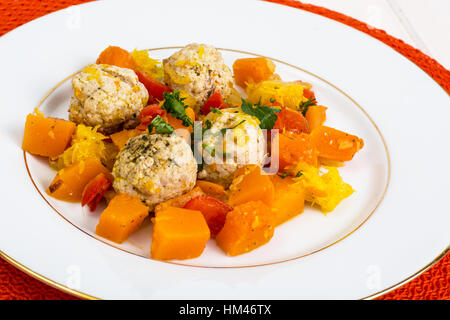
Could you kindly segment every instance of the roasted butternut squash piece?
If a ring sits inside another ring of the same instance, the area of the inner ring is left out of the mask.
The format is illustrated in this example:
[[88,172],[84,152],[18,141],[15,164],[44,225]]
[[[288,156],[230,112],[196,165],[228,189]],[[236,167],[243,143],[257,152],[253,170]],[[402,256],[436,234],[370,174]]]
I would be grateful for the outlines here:
[[237,170],[229,191],[229,205],[234,206],[247,202],[260,200],[270,207],[271,206],[275,196],[274,187],[272,182],[269,176],[262,174],[262,170],[256,165],[248,165]]
[[55,157],[64,152],[64,151],[69,144],[73,133],[76,127],[75,123],[61,119],[47,118],[39,115],[29,114],[26,119],[24,134],[22,145],[23,150],[32,154],[48,157]]
[[87,158],[60,170],[58,172],[47,190],[46,189],[47,194],[57,199],[72,202],[81,201],[83,191],[86,185],[96,176],[101,173],[102,173],[109,177],[111,175],[107,168],[103,166],[98,158]]
[[[311,140],[310,136],[304,133],[298,134],[288,132],[278,134],[279,144],[278,152],[279,166],[279,171],[283,171],[286,166],[291,165],[300,161],[303,161],[314,166],[317,166],[318,162],[317,152],[314,145]],[[272,153],[272,158],[277,154]]]
[[304,208],[305,197],[303,188],[300,183],[295,183],[291,177],[281,177],[278,175],[271,175],[271,179],[274,185],[276,197],[271,206],[272,213],[274,214],[275,226],[277,226],[287,221],[303,212]]
[[124,130],[111,134],[110,137],[113,142],[117,147],[120,151],[123,147],[129,139],[137,136],[143,133],[143,131],[135,129],[132,129],[128,130]]
[[234,76],[236,84],[244,88],[251,82],[256,83],[266,80],[270,79],[273,74],[275,70],[275,64],[270,60],[264,57],[258,57],[256,58],[246,58],[238,59],[234,62],[233,67]]
[[128,51],[119,47],[115,46],[110,46],[103,50],[96,61],[97,64],[105,64],[112,65],[124,68],[135,69],[136,65],[132,56]]
[[235,256],[241,254],[249,252],[267,243],[272,238],[274,231],[274,216],[269,207],[261,201],[251,201],[246,203],[236,206],[233,211],[228,212],[224,226],[216,237],[216,241],[219,247],[226,253],[231,256]]
[[312,105],[314,106],[309,106],[309,107],[306,113],[306,119],[308,122],[310,129],[311,130],[312,130],[322,125],[326,120],[326,113],[327,107],[322,106],[318,105]]
[[209,181],[203,180],[197,180],[196,185],[201,188],[201,189],[205,194],[218,199],[224,202],[227,198],[227,194],[223,186]]
[[318,152],[319,157],[330,160],[339,161],[348,161],[352,159],[356,152],[363,148],[364,144],[363,139],[358,137],[330,127],[324,126],[319,126],[312,131],[311,136],[312,143],[314,144]]
[[203,251],[210,236],[210,231],[203,215],[200,211],[186,209],[174,207],[169,207],[161,211],[156,212],[155,218],[153,220],[154,224],[152,237],[151,252],[151,258],[159,260],[167,260],[176,259],[181,260],[194,258],[200,256]]
[[102,213],[98,224],[96,228],[96,234],[107,239],[117,243],[121,243],[127,239],[131,234],[137,230],[149,213],[149,208],[142,203],[139,198],[123,194],[118,194],[111,200],[106,208]]

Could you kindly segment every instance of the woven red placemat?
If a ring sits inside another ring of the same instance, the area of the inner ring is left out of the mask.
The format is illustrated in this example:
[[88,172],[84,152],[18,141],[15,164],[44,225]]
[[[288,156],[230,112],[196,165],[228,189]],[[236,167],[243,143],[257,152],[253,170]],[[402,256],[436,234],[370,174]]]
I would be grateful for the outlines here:
[[[327,17],[348,25],[368,34],[385,43],[405,56],[424,70],[450,94],[450,72],[433,59],[400,40],[389,35],[385,31],[371,27],[362,22],[337,12],[325,8],[290,0],[265,0],[301,9]],[[450,254],[447,254],[444,258],[420,276],[399,288],[382,296],[377,299],[415,299],[419,300],[430,299],[450,300],[449,278]],[[51,287],[37,280],[17,269],[0,258],[0,299],[77,299],[72,296]],[[0,0],[0,36],[13,29],[27,22],[46,14],[69,6],[87,2],[92,0],[62,0],[58,1],[44,0],[30,0],[26,1],[8,0]]]

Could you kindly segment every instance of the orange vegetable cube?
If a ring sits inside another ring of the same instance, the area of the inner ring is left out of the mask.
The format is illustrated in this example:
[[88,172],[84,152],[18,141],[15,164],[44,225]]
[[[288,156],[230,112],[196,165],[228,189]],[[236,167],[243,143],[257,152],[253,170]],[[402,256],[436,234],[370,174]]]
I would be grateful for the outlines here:
[[[314,145],[311,140],[310,135],[304,133],[298,134],[288,132],[278,134],[279,141],[278,156],[279,162],[279,171],[283,171],[286,166],[294,164],[300,161],[303,161],[313,166],[317,166],[318,160],[317,156],[317,152]],[[278,155],[276,154],[272,153],[272,158]]]
[[270,60],[264,57],[258,57],[256,58],[246,58],[238,59],[234,62],[233,67],[234,76],[236,84],[244,88],[248,85],[246,83],[252,82],[257,83],[266,80],[270,79],[273,74],[275,70],[275,64]]
[[357,152],[365,145],[362,139],[358,137],[330,127],[324,126],[319,126],[312,131],[311,136],[312,143],[314,144],[317,149],[319,157],[336,161],[348,161],[352,159],[356,152]]
[[136,65],[130,53],[126,50],[116,46],[110,46],[103,50],[96,61],[96,64],[105,64],[112,65],[124,68],[135,69]]
[[62,119],[46,118],[32,114],[29,114],[26,119],[24,135],[22,146],[23,150],[32,154],[49,157],[55,157],[63,153],[66,148],[69,144],[76,127],[75,123]]
[[209,181],[203,180],[197,180],[196,185],[201,188],[201,189],[205,194],[223,201],[228,198],[225,190],[223,186]]
[[98,224],[96,228],[96,234],[107,239],[117,243],[121,243],[127,239],[131,234],[137,230],[149,213],[149,208],[142,203],[139,198],[123,194],[118,194],[111,200],[106,208],[102,213]]
[[274,231],[274,216],[269,207],[261,201],[252,201],[236,206],[233,211],[227,214],[224,226],[216,237],[216,241],[219,247],[226,253],[231,256],[235,256],[241,254],[249,252],[267,243],[272,238]]
[[301,185],[295,183],[292,178],[288,177],[283,178],[278,175],[272,175],[271,178],[274,185],[276,197],[271,207],[272,213],[274,214],[275,226],[278,226],[294,217],[303,212],[305,199],[304,191]]
[[60,200],[76,202],[77,201],[81,201],[83,191],[86,185],[96,176],[101,173],[102,173],[109,177],[111,175],[107,168],[103,166],[98,158],[87,158],[60,170],[58,172],[49,187],[46,191],[48,195]]
[[174,207],[169,207],[161,211],[157,212],[153,221],[154,223],[151,248],[151,258],[159,260],[167,260],[176,259],[181,260],[194,258],[201,255],[210,237],[210,231],[203,215],[200,211],[186,209]]
[[247,202],[260,200],[270,207],[275,197],[274,187],[269,175],[265,175],[262,173],[262,169],[255,165],[249,165],[239,169],[235,172],[235,176],[230,187],[229,198],[229,204],[232,206],[238,205]]
[[311,130],[312,130],[322,125],[326,120],[326,113],[327,107],[322,106],[318,105],[312,105],[314,106],[309,106],[309,107],[306,113],[306,119],[308,122],[310,129]]
[[124,130],[111,134],[110,137],[113,142],[117,147],[120,151],[123,147],[129,139],[137,136],[143,133],[143,131],[135,129],[132,129],[128,130]]

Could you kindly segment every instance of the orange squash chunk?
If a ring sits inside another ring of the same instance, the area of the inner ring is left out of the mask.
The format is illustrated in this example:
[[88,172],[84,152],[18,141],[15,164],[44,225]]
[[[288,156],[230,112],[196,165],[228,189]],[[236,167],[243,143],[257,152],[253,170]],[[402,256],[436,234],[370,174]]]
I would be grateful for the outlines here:
[[205,194],[223,201],[228,198],[225,190],[223,186],[209,181],[203,180],[197,180],[196,185],[201,188],[201,189]]
[[236,206],[233,211],[227,214],[224,226],[216,237],[216,241],[219,247],[226,253],[231,256],[235,256],[241,254],[249,252],[267,243],[272,238],[274,231],[274,216],[269,207],[261,201],[252,201]]
[[118,194],[111,200],[106,208],[102,213],[98,224],[96,228],[96,234],[107,239],[117,243],[121,243],[127,239],[131,234],[137,230],[149,213],[149,208],[142,203],[139,198],[127,195],[128,194]]
[[318,105],[312,105],[314,106],[309,106],[309,107],[306,113],[306,119],[308,122],[311,131],[316,128],[322,125],[326,120],[326,113],[327,107],[322,106]]
[[143,133],[143,131],[135,129],[132,129],[128,130],[124,130],[111,134],[110,137],[113,142],[117,147],[120,151],[123,147],[129,139],[137,136]]
[[274,187],[269,175],[264,175],[259,167],[255,165],[249,165],[239,169],[235,172],[235,176],[230,187],[229,198],[229,204],[232,206],[238,205],[247,202],[260,200],[270,207],[275,197]]
[[275,226],[278,226],[294,217],[303,212],[304,206],[305,197],[303,188],[299,185],[294,184],[293,178],[287,177],[283,178],[278,175],[272,175],[271,179],[274,185],[276,197],[271,207],[272,213],[274,214]]
[[96,64],[105,64],[112,65],[124,68],[135,69],[136,65],[130,53],[126,50],[116,46],[110,46],[103,50],[96,61]]
[[153,220],[154,224],[152,237],[151,252],[151,258],[159,260],[167,260],[176,259],[181,260],[194,258],[201,255],[210,237],[210,231],[203,215],[200,211],[173,207],[169,207],[161,211],[156,212],[156,216]]
[[103,166],[99,159],[95,158],[87,158],[62,169],[58,172],[47,190],[46,189],[47,194],[57,199],[72,202],[81,201],[83,191],[86,185],[96,176],[101,173],[102,173],[109,177],[111,175],[107,168]]
[[319,157],[330,160],[337,161],[348,161],[352,159],[356,152],[357,152],[365,145],[362,139],[358,137],[330,127],[324,126],[319,126],[312,131],[311,135],[311,139],[316,148],[317,148]]
[[[279,162],[279,171],[283,171],[286,166],[294,164],[300,161],[303,161],[313,166],[317,166],[318,160],[317,156],[317,152],[314,145],[311,140],[310,135],[304,133],[298,134],[287,132],[278,134],[279,142],[279,150],[278,154]],[[277,154],[272,153],[272,159],[275,154]]]
[[246,83],[252,82],[257,83],[262,81],[267,80],[272,76],[275,70],[275,64],[267,58],[263,57],[258,57],[256,58],[246,58],[238,59],[234,62],[233,67],[234,76],[236,84],[244,88],[248,85]]
[[61,119],[50,118],[46,118],[32,114],[29,114],[26,119],[24,135],[22,146],[23,150],[32,154],[49,157],[55,157],[64,152],[70,141],[73,133],[76,127],[75,123]]

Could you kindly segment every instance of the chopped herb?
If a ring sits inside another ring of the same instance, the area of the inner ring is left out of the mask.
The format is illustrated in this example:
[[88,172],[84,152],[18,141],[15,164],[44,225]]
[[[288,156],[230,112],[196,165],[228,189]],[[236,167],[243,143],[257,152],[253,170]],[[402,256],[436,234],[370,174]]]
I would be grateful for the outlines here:
[[182,120],[182,124],[186,127],[193,126],[192,120],[187,116],[186,111],[187,106],[183,102],[184,98],[180,98],[180,92],[177,90],[170,93],[166,92],[163,93],[164,98],[164,102],[161,108],[167,111],[171,115],[177,119]]
[[222,114],[222,113],[219,108],[210,108],[210,111],[213,113]]
[[271,97],[269,101],[272,103],[276,102],[276,100],[272,98]]
[[303,115],[306,116],[306,114],[310,106],[312,106],[317,105],[314,97],[312,97],[307,100],[308,101],[302,102],[301,102],[298,108],[298,111],[302,112]]
[[202,146],[206,152],[207,151],[212,157],[215,157],[215,148],[211,146],[207,145],[203,143]]
[[211,129],[212,125],[211,121],[209,120],[207,120],[205,121],[206,129],[210,130],[208,129]]
[[277,117],[276,113],[280,113],[281,109],[265,106],[260,105],[260,103],[254,106],[253,104],[242,99],[242,104],[241,108],[243,112],[255,117],[260,120],[260,128],[265,129],[271,130],[273,128],[278,117]]
[[295,176],[297,178],[303,175],[302,171],[298,171]]
[[226,132],[226,130],[232,130],[234,129],[246,121],[245,119],[241,121],[237,124],[232,127],[228,128],[224,128],[220,130],[221,135],[222,134],[225,134]]
[[148,130],[150,134],[151,133],[153,129],[154,128],[155,128],[155,132],[161,134],[170,134],[174,132],[174,128],[169,124],[160,116],[158,114],[152,121],[148,126]]
[[284,172],[281,174],[279,174],[277,175],[283,179],[287,177],[288,175],[288,173]]

